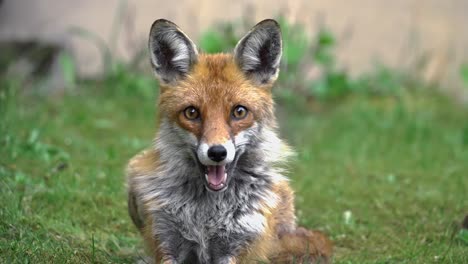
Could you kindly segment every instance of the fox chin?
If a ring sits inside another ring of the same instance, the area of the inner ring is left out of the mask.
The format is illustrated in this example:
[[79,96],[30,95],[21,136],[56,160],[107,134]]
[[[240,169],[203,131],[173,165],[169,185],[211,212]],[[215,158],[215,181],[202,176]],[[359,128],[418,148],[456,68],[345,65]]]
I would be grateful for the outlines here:
[[332,244],[324,234],[297,226],[294,208],[294,194],[285,175],[284,165],[293,152],[278,136],[271,89],[278,75],[282,51],[281,29],[276,21],[268,19],[257,24],[240,40],[231,54],[204,54],[199,52],[195,44],[174,23],[160,18],[152,24],[149,36],[149,51],[152,68],[160,84],[157,124],[158,128],[153,147],[142,152],[131,159],[127,166],[128,187],[128,206],[130,217],[143,236],[148,251],[154,263],[302,263],[330,263],[332,254]]

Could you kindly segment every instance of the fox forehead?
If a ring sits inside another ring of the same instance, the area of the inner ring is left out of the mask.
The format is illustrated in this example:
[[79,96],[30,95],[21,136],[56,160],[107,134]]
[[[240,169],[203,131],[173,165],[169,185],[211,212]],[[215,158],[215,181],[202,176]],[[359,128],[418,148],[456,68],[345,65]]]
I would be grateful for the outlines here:
[[[181,112],[188,106],[194,106],[199,110],[204,122],[203,128],[216,126],[217,128],[222,130],[222,126],[227,124],[233,107],[241,105],[248,109],[252,119],[249,123],[241,123],[239,129],[245,129],[255,121],[259,121],[267,119],[273,119],[273,104],[270,86],[256,86],[247,79],[239,68],[230,54],[216,54],[212,55],[200,54],[198,61],[188,75],[175,86],[162,86],[159,104],[160,108],[160,114],[178,123]],[[189,127],[181,125],[182,127],[193,132],[200,138],[202,131],[194,131],[196,127]],[[240,131],[236,130],[229,132],[235,134]]]
[[160,104],[165,107],[168,102],[179,105],[202,105],[208,103],[214,105],[222,103],[227,99],[233,101],[238,100],[248,102],[254,104],[258,101],[263,100],[268,102],[271,101],[271,93],[270,87],[256,87],[247,79],[234,61],[232,55],[228,54],[215,54],[213,55],[201,54],[190,73],[181,81],[175,86],[162,86],[161,91]]

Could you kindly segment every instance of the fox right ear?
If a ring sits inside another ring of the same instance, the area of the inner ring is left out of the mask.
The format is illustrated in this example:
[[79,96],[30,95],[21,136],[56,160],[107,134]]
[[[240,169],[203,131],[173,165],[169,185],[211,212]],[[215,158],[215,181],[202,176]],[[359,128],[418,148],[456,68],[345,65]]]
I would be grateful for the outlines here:
[[172,85],[184,77],[190,70],[193,65],[197,60],[197,49],[195,44],[178,28],[176,24],[164,19],[159,19],[154,22],[151,27],[148,44],[152,66],[156,75],[160,81],[164,84]]

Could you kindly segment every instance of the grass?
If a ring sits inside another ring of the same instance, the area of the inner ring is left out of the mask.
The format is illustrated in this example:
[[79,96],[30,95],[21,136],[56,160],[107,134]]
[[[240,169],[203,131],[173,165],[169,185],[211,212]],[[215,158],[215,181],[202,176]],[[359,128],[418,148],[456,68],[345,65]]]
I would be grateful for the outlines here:
[[[455,238],[458,224],[468,212],[468,110],[440,96],[426,92],[412,92],[396,97],[373,97],[362,95],[353,95],[333,104],[329,103],[314,112],[299,112],[291,108],[281,108],[282,134],[297,148],[298,156],[291,166],[292,184],[297,192],[297,206],[300,225],[327,231],[336,245],[335,263],[468,263],[468,245]],[[141,255],[142,243],[127,214],[124,169],[126,161],[140,150],[150,145],[154,132],[155,97],[156,89],[152,92],[127,91],[105,83],[89,83],[62,97],[20,96],[14,94],[18,88],[15,83],[7,83],[0,90],[0,198],[0,263],[131,263]]]

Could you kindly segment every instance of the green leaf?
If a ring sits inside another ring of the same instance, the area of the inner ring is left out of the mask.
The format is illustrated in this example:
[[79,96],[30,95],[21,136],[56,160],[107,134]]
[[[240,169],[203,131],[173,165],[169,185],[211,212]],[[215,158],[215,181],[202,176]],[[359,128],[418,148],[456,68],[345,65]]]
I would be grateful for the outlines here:
[[335,38],[332,33],[328,30],[326,29],[322,29],[318,34],[318,44],[324,47],[330,47],[334,46],[335,42]]

